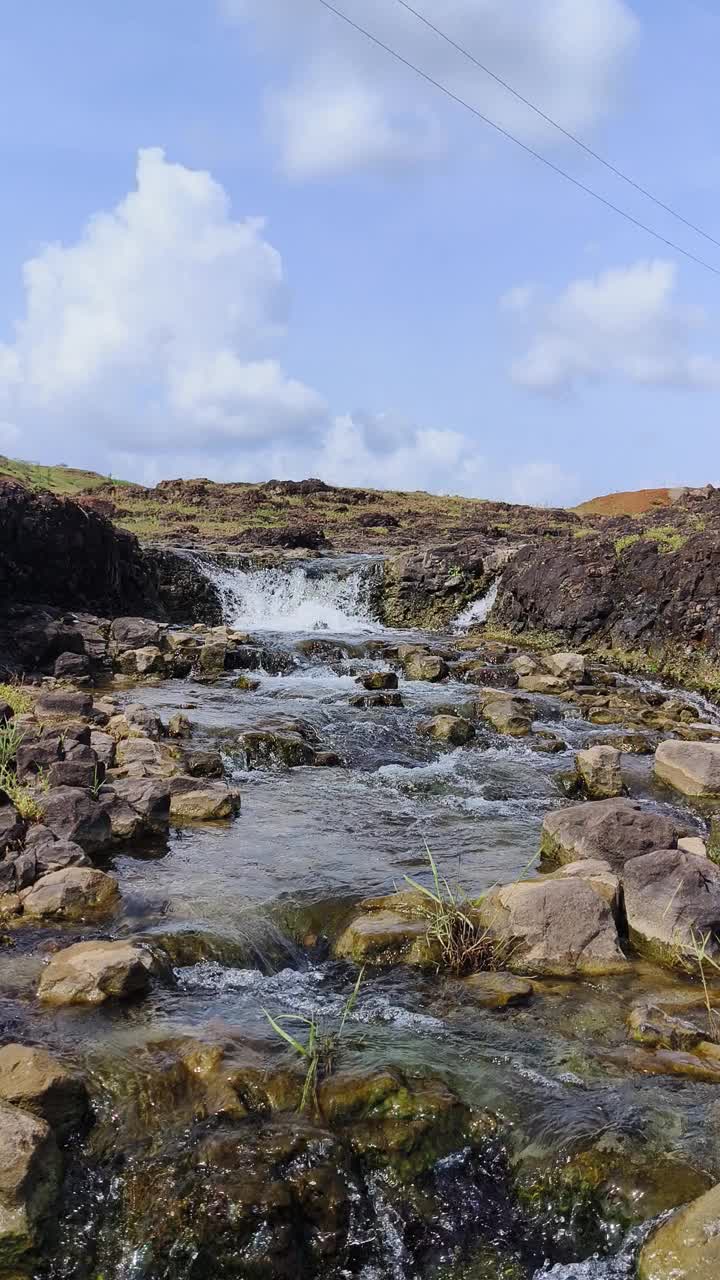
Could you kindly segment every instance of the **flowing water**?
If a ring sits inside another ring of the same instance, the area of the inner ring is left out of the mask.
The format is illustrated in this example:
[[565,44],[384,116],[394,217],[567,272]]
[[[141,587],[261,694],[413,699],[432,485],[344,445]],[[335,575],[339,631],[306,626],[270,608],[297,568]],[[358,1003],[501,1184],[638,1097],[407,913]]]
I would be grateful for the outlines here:
[[[137,1174],[143,1143],[153,1136],[162,1180],[190,1159],[195,1119],[182,1113],[172,1060],[177,1044],[223,1040],[241,1060],[285,1062],[284,1052],[264,1013],[340,1019],[355,981],[355,970],[331,958],[322,937],[332,936],[352,905],[368,895],[391,892],[407,875],[427,880],[426,843],[446,876],[471,894],[521,875],[535,860],[543,815],[563,802],[557,779],[578,747],[599,731],[559,699],[540,698],[540,725],[559,733],[569,749],[548,756],[485,729],[467,748],[446,749],[417,735],[417,723],[442,706],[463,707],[473,695],[469,685],[400,682],[403,707],[364,710],[349,706],[358,674],[388,666],[379,646],[407,638],[380,628],[372,613],[373,564],[355,562],[254,570],[209,569],[223,594],[229,624],[251,632],[261,647],[282,655],[281,675],[259,668],[257,692],[240,691],[230,673],[212,685],[172,680],[128,693],[165,716],[185,708],[199,745],[219,747],[242,794],[242,812],[235,821],[174,831],[165,846],[115,857],[125,908],[108,933],[160,937],[184,958],[174,985],[160,987],[141,1003],[93,1012],[38,1012],[30,996],[39,966],[29,933],[9,957],[0,994],[0,1015],[6,1030],[70,1054],[89,1072],[102,1101],[93,1150],[103,1171],[96,1185],[80,1174],[52,1274],[54,1280],[151,1280],[200,1275],[183,1253],[159,1266],[144,1249],[140,1227],[121,1249],[108,1243],[120,1187]],[[464,1149],[437,1165],[432,1181],[432,1244],[397,1211],[391,1188],[379,1174],[356,1186],[351,1201],[357,1249],[343,1271],[318,1268],[317,1275],[374,1277],[463,1276],[486,1280],[619,1280],[634,1273],[635,1239],[623,1244],[624,1220],[610,1195],[582,1224],[537,1187],[524,1218],[508,1190],[508,1159],[522,1171],[561,1168],[579,1152],[595,1149],[618,1155],[614,1201],[620,1204],[623,1189],[647,1219],[679,1200],[672,1180],[694,1194],[720,1175],[720,1114],[713,1085],[633,1074],[621,1061],[628,1006],[640,994],[660,991],[675,979],[639,964],[626,976],[571,983],[546,979],[531,1005],[506,1012],[482,1010],[459,981],[404,968],[367,973],[347,1021],[343,1064],[368,1074],[387,1068],[442,1078],[470,1108],[499,1116],[505,1146],[496,1163],[477,1167]],[[306,722],[345,767],[247,770],[237,734],[280,714]],[[629,780],[633,792],[656,804],[647,760],[636,759]],[[476,624],[493,600],[488,597],[457,621]],[[85,1271],[78,1260],[92,1240],[101,1261]],[[246,1260],[216,1276],[255,1275]],[[157,1084],[158,1060],[163,1059],[166,1095]]]

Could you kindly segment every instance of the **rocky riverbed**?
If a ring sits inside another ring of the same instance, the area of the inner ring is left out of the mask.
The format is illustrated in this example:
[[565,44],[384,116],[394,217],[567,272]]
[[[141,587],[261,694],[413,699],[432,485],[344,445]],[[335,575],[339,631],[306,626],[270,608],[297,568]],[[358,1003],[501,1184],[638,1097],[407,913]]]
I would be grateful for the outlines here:
[[0,1276],[59,1280],[188,1280],[275,1276],[508,1280],[672,1280],[714,1276],[720,1151],[720,832],[720,712],[701,696],[626,676],[574,650],[540,651],[490,639],[486,631],[393,631],[380,623],[364,563],[344,562],[322,582],[295,566],[215,577],[226,621],[62,612],[35,622],[36,662],[0,696],[6,774],[0,812]]

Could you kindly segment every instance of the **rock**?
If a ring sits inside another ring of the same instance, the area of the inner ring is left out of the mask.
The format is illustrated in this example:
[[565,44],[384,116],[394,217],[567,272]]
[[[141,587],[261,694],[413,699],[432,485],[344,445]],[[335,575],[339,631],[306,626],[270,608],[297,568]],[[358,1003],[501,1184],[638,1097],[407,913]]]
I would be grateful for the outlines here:
[[586,678],[586,660],[583,654],[568,652],[560,652],[545,655],[543,659],[546,669],[554,676],[570,684],[582,684]]
[[434,716],[431,720],[419,724],[417,731],[420,735],[444,741],[454,746],[466,745],[475,735],[475,729],[469,721],[459,716],[444,714]]
[[566,864],[548,878],[555,879],[576,878],[587,881],[595,892],[604,899],[612,911],[614,916],[618,916],[620,901],[620,881],[607,862],[592,859]]
[[404,706],[402,697],[399,692],[387,692],[385,693],[376,693],[357,695],[352,696],[349,700],[350,706],[366,709],[370,709],[382,707],[400,707]]
[[378,671],[357,677],[357,682],[369,691],[390,690],[397,689],[398,685],[398,677],[394,672],[384,671]]
[[111,639],[114,643],[116,652],[141,649],[147,647],[158,647],[161,635],[161,626],[152,620],[138,617],[120,617],[113,620],[110,630]]
[[539,673],[520,677],[518,683],[520,689],[524,691],[547,695],[559,694],[567,689],[567,683],[552,675],[543,673]]
[[483,972],[470,975],[462,981],[463,988],[470,996],[475,1003],[484,1008],[499,1009],[526,1003],[532,998],[533,987],[531,982],[507,972]]
[[568,749],[567,744],[561,739],[554,734],[548,731],[539,731],[532,736],[531,741],[527,744],[530,749],[538,753],[545,754],[558,754],[562,753]]
[[13,805],[5,804],[0,807],[0,856],[17,847],[25,834],[25,823]]
[[36,872],[38,876],[70,866],[89,866],[91,862],[80,846],[72,842],[61,840],[54,841],[51,837],[33,845],[32,850],[36,863]]
[[164,656],[160,648],[154,645],[149,645],[122,651],[116,661],[116,667],[122,674],[130,676],[136,675],[140,677],[153,674],[164,674],[166,669]]
[[627,1026],[633,1041],[656,1048],[664,1048],[674,1050],[689,1051],[699,1046],[707,1038],[708,1030],[686,1019],[674,1015],[659,1003],[642,1001],[631,1009],[627,1019]]
[[576,878],[544,879],[502,886],[488,893],[478,908],[479,918],[511,949],[507,967],[522,973],[565,976],[622,972],[628,967],[620,945],[611,909],[587,881]]
[[586,793],[592,799],[607,799],[621,796],[625,791],[620,768],[620,753],[611,746],[593,746],[576,754],[576,767]]
[[613,870],[620,868],[628,861],[656,849],[675,847],[678,839],[688,828],[680,821],[644,807],[637,801],[626,799],[611,799],[577,804],[547,814],[543,823],[541,842],[541,854],[550,861],[562,864],[587,859],[607,861]]
[[89,718],[92,714],[93,708],[93,700],[91,694],[74,691],[64,691],[62,692],[43,692],[35,704],[35,714],[39,720],[46,718],[51,719],[71,717],[79,719]]
[[46,1224],[54,1209],[59,1192],[62,1167],[60,1154],[50,1129],[45,1121],[17,1107],[0,1102],[0,1271],[13,1278],[26,1269],[22,1265],[24,1257],[41,1244]]
[[90,746],[94,751],[99,761],[104,765],[107,770],[114,766],[116,754],[116,743],[114,738],[109,734],[105,732],[92,730],[90,740]]
[[99,801],[107,813],[113,836],[120,839],[127,839],[152,834],[161,834],[167,831],[170,818],[170,792],[168,782],[150,779],[113,779],[113,786],[104,786],[99,794]]
[[450,672],[446,662],[441,657],[428,653],[416,653],[409,656],[404,664],[404,674],[408,680],[415,681],[438,682],[445,679]]
[[698,837],[683,837],[678,840],[678,848],[689,853],[702,857],[707,857],[707,847],[704,841]]
[[167,727],[167,733],[169,737],[177,739],[187,739],[191,737],[192,733],[192,726],[190,720],[182,712],[177,712],[169,719]]
[[671,740],[659,744],[655,754],[655,774],[661,780],[686,795],[700,797],[720,797],[720,744],[708,742],[686,742]]
[[528,654],[520,654],[509,663],[511,667],[518,677],[532,676],[540,671],[540,665],[537,659]]
[[233,687],[240,690],[248,692],[253,692],[260,688],[261,682],[257,679],[251,678],[245,675],[240,675],[233,683]]
[[44,875],[31,887],[20,894],[24,916],[40,919],[55,918],[76,921],[112,911],[118,905],[119,889],[115,877],[89,867],[70,866]]
[[0,1100],[32,1113],[45,1122],[61,1137],[81,1126],[87,1115],[89,1103],[87,1089],[82,1078],[70,1071],[43,1049],[16,1044],[9,1044],[0,1049]]
[[47,775],[47,781],[50,788],[67,787],[88,790],[101,785],[106,769],[97,760],[95,763],[70,760],[66,759],[55,763],[50,768]]
[[715,1280],[720,1274],[720,1184],[673,1214],[654,1231],[642,1248],[638,1263],[638,1280]]
[[595,736],[587,743],[587,747],[600,746],[611,746],[622,753],[646,755],[654,754],[655,748],[655,741],[651,735],[640,732],[625,732],[621,733]]
[[260,728],[242,733],[239,737],[239,744],[244,751],[246,769],[261,768],[280,763],[288,767],[313,765],[315,756],[315,747],[299,732],[288,729],[278,731]]
[[14,711],[11,705],[0,698],[0,724],[7,725],[14,715]]
[[18,747],[16,758],[16,768],[17,776],[20,780],[46,773],[61,758],[63,753],[61,737],[58,733],[54,735],[46,734],[33,741],[23,740]]
[[624,903],[630,942],[640,952],[656,962],[672,966],[693,961],[687,950],[692,946],[693,936],[698,940],[710,933],[709,953],[713,956],[720,956],[720,947],[715,936],[720,934],[720,868],[706,858],[676,848],[657,851],[632,859],[625,864],[623,879]]
[[103,805],[93,800],[81,788],[61,787],[48,791],[42,798],[45,824],[57,837],[78,844],[86,853],[99,853],[107,849],[111,842],[112,834],[110,819]]
[[90,672],[90,660],[86,654],[66,652],[59,655],[54,664],[54,674],[55,678],[73,680],[87,676]]
[[121,767],[139,763],[155,766],[160,766],[163,760],[160,745],[157,741],[147,738],[130,738],[122,741],[116,746],[116,764]]
[[143,993],[148,989],[152,976],[162,976],[166,971],[162,957],[147,945],[131,941],[93,941],[75,944],[53,955],[41,977],[38,989],[38,998],[47,1003],[57,1005],[85,1004],[98,1005],[110,999],[126,999]]
[[491,691],[491,696],[483,699],[478,704],[480,713],[498,732],[516,737],[524,737],[529,735],[532,729],[532,718],[527,701],[508,695],[502,695],[495,691]]
[[224,778],[224,767],[221,752],[213,750],[191,749],[183,750],[181,755],[183,771],[188,775],[192,777]]
[[197,659],[197,665],[201,674],[206,677],[216,677],[223,673],[225,669],[227,650],[227,643],[224,641],[208,642],[200,649]]
[[238,791],[221,782],[200,781],[182,776],[170,780],[171,799],[170,804],[170,817],[173,822],[211,821],[233,817],[240,809],[240,795]]
[[360,915],[350,922],[338,939],[334,949],[337,956],[359,963],[382,966],[396,963],[406,959],[414,941],[425,938],[427,933],[427,922],[409,917],[390,910],[380,910]]
[[126,706],[124,710],[124,716],[130,728],[131,736],[145,736],[157,740],[165,736],[165,731],[163,723],[158,715],[141,704],[134,703]]

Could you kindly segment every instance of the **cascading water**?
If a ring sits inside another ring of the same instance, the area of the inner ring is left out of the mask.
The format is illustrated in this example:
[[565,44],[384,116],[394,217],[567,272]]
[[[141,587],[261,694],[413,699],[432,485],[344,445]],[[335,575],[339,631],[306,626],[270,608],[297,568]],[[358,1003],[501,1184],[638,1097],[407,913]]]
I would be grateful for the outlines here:
[[468,605],[454,620],[452,627],[455,632],[462,632],[483,624],[487,621],[490,613],[496,602],[500,583],[500,579],[496,579],[484,596]]
[[369,561],[355,567],[345,562],[323,562],[322,566],[299,564],[290,567],[256,568],[223,566],[205,560],[197,562],[200,569],[214,584],[222,597],[226,623],[241,630],[297,633],[323,629],[332,633],[355,634],[382,629],[373,612],[373,597],[377,574],[377,562]]

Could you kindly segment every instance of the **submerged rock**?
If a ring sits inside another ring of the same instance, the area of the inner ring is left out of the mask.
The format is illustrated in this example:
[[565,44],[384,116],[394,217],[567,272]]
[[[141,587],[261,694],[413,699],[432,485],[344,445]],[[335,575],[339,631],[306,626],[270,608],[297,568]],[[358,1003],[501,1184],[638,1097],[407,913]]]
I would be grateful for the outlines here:
[[608,862],[613,869],[621,867],[628,861],[656,849],[675,848],[679,837],[690,829],[681,819],[670,818],[629,799],[609,799],[577,804],[547,814],[544,820],[541,839],[541,854],[551,862],[566,863],[589,858]]
[[715,1280],[720,1274],[720,1184],[674,1214],[657,1228],[642,1249],[638,1263],[638,1280]]
[[533,987],[531,982],[508,972],[484,972],[472,974],[462,981],[463,988],[477,1005],[484,1008],[499,1009],[526,1003],[532,998]]
[[660,743],[655,754],[655,772],[657,777],[685,795],[697,797],[720,797],[720,744],[708,742],[686,742],[672,740]]
[[42,974],[38,988],[38,996],[44,1002],[55,1005],[87,1004],[98,1005],[110,999],[124,999],[144,993],[148,989],[152,976],[161,976],[165,971],[165,962],[158,952],[145,944],[129,941],[94,941],[75,944],[55,954]]

